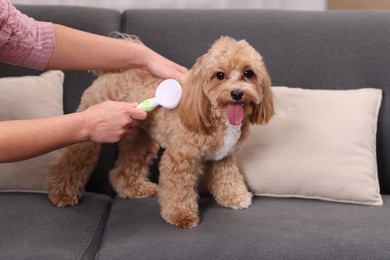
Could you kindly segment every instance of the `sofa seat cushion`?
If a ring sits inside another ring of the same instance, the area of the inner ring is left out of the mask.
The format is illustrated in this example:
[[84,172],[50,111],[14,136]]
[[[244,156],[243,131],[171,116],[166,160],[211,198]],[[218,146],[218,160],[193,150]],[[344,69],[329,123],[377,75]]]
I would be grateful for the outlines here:
[[104,227],[111,203],[111,198],[101,194],[89,193],[85,193],[79,205],[66,208],[57,208],[50,204],[46,194],[20,193],[0,193],[0,245],[1,259],[92,259],[100,245]]
[[237,211],[217,205],[213,198],[200,198],[200,209],[202,221],[199,226],[189,230],[184,230],[167,224],[159,215],[159,205],[157,199],[115,199],[105,232],[105,237],[101,249],[97,255],[97,259],[215,259],[390,259],[390,248],[388,243],[390,235],[390,228],[388,224],[390,212],[390,196],[384,194],[383,198],[385,203],[384,207],[376,207],[297,199],[255,197],[251,208]]

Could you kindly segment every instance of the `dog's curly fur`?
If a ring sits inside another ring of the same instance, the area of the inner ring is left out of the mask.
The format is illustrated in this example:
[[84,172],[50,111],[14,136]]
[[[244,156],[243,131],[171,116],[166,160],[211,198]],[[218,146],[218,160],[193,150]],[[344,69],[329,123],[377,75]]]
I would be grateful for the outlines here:
[[[159,107],[148,114],[148,118],[130,135],[125,137],[120,141],[118,159],[114,168],[110,173],[110,181],[119,196],[123,198],[142,198],[154,196],[158,193],[162,217],[169,223],[182,228],[193,228],[199,223],[197,186],[201,173],[209,190],[219,204],[235,209],[242,209],[251,206],[252,195],[247,189],[244,178],[236,164],[234,154],[238,147],[248,135],[250,124],[266,124],[274,114],[273,99],[270,84],[270,79],[260,54],[244,40],[238,41],[225,36],[217,40],[206,54],[200,57],[181,84],[183,88],[183,97],[178,107],[170,110]],[[52,168],[49,177],[49,198],[54,205],[61,207],[77,204],[99,155],[101,145],[91,142],[85,142],[68,147],[65,153]],[[128,70],[102,73],[84,93],[78,111],[83,110],[92,105],[105,100],[129,101],[138,102],[154,96],[155,88],[162,80],[139,68],[133,68]],[[160,146],[165,149],[159,166],[160,174],[159,185],[148,181],[149,166],[156,157]]]

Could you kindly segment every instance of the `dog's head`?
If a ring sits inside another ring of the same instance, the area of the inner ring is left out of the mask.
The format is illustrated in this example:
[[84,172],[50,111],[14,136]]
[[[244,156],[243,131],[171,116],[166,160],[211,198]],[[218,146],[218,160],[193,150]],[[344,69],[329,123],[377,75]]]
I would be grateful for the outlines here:
[[264,124],[268,122],[274,114],[273,98],[271,90],[271,83],[270,78],[264,64],[262,57],[253,47],[243,40],[237,41],[229,37],[224,36],[217,40],[212,46],[209,51],[198,59],[193,67],[184,83],[183,96],[179,109],[179,114],[184,125],[190,129],[197,132],[205,132],[212,124],[210,117],[210,109],[214,107],[225,113],[230,124],[237,125],[241,124],[244,120],[248,120],[253,124]]

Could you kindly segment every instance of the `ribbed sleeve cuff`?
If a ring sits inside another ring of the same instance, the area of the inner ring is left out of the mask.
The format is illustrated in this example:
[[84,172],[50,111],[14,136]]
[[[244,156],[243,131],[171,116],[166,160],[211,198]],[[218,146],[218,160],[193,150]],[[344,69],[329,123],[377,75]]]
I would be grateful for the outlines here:
[[55,46],[55,39],[53,25],[52,23],[44,22],[38,22],[37,30],[38,30],[36,42],[32,47],[31,51],[21,65],[32,68],[42,70],[46,68],[50,59],[50,58]]
[[41,70],[45,69],[49,62],[52,53],[55,47],[55,41],[54,28],[52,23],[35,21],[34,19],[23,14],[19,11],[8,1],[0,1],[0,60],[9,63]]

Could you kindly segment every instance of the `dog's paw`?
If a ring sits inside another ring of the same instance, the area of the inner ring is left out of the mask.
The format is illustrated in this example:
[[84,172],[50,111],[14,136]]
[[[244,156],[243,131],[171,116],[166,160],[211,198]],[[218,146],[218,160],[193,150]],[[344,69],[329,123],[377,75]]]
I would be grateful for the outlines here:
[[177,212],[174,214],[162,214],[163,219],[170,224],[180,228],[187,229],[196,227],[200,222],[200,219],[198,215],[189,211],[179,211],[181,212]]
[[55,207],[63,208],[69,206],[77,205],[79,201],[77,196],[71,196],[56,194],[50,194],[49,192],[49,199],[53,205],[57,206]]
[[219,204],[223,206],[231,208],[236,210],[248,208],[251,206],[252,202],[252,193],[248,192],[242,194],[233,196],[220,197],[216,199]]
[[157,194],[158,190],[158,185],[152,182],[137,182],[137,183],[121,188],[116,189],[117,193],[120,198],[148,198],[153,197]]

